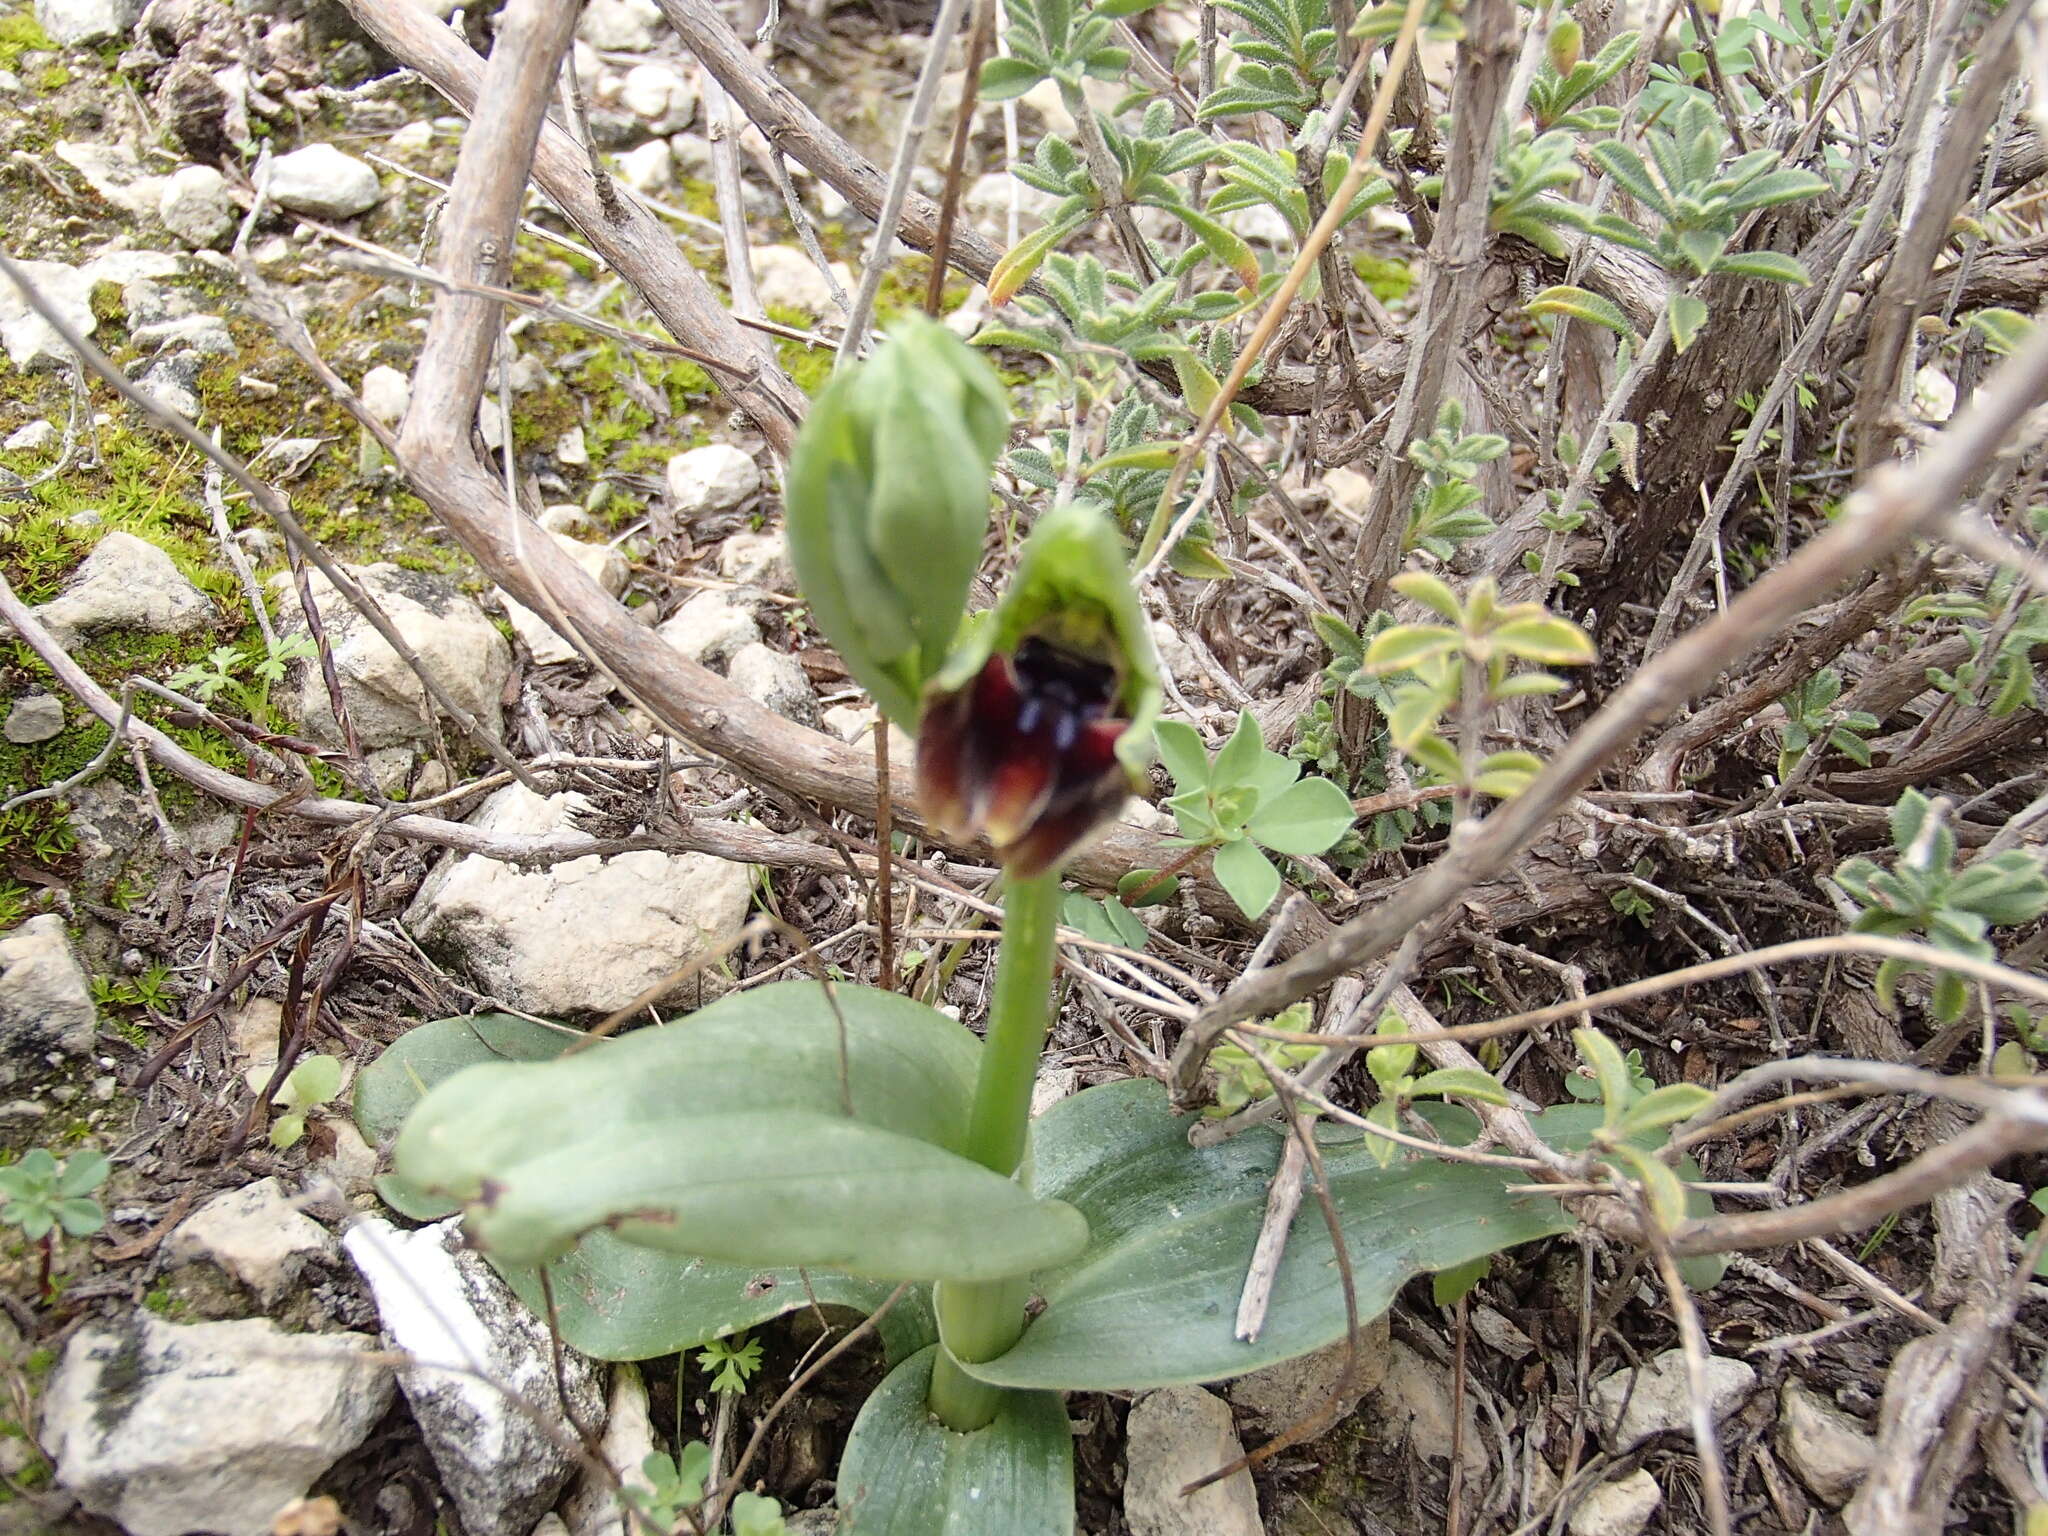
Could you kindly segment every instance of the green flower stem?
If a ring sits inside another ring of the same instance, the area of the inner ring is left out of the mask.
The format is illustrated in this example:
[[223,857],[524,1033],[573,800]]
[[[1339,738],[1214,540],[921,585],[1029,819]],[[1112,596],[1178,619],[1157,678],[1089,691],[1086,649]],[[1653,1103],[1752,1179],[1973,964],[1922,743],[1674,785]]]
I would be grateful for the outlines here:
[[[1056,872],[1013,882],[1004,904],[1004,926],[993,1000],[964,1154],[1001,1175],[1014,1175],[1022,1161],[1028,1135],[1031,1096],[1050,1021],[1050,1002],[1060,885]],[[988,1425],[999,1409],[1004,1391],[973,1380],[960,1370],[955,1360],[984,1361],[1006,1352],[1022,1333],[1029,1286],[1021,1277],[993,1282],[936,1286],[935,1303],[946,1344],[935,1364],[928,1403],[941,1420],[955,1431],[970,1432]]]

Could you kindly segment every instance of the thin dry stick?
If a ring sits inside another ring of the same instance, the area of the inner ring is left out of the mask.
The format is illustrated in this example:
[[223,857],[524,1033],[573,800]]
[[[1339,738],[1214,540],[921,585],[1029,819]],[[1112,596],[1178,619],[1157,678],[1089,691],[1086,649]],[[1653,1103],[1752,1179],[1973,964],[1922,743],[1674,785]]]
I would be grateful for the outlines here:
[[705,74],[702,79],[703,104],[707,118],[714,184],[734,315],[757,316],[763,312],[752,270],[738,139],[740,124],[732,103],[713,75]]
[[1247,376],[1275,334],[1325,247],[1333,238],[1351,202],[1374,167],[1374,154],[1392,106],[1399,80],[1412,53],[1426,0],[1409,0],[1384,73],[1378,85],[1365,126],[1347,171],[1239,354],[1220,389],[1181,448],[1135,560],[1140,567],[1150,559],[1171,520],[1172,508],[1201,448],[1234,401]]
[[1185,1033],[1175,1050],[1173,1092],[1178,1103],[1192,1103],[1204,1057],[1224,1028],[1240,1020],[1275,1012],[1379,956],[1477,882],[1502,869],[1551,822],[1611,759],[1718,675],[1723,667],[1779,635],[1824,592],[1890,557],[1936,523],[2023,417],[2048,395],[2048,326],[2043,326],[2013,355],[1913,466],[1886,465],[1848,499],[1843,516],[1782,564],[1769,571],[1716,618],[1698,627],[1642,667],[1576,735],[1528,788],[1494,812],[1475,835],[1402,883],[1369,912],[1344,924],[1326,940],[1234,986]]
[[1242,1290],[1235,1322],[1235,1336],[1246,1343],[1255,1342],[1260,1335],[1270,1303],[1272,1287],[1302,1195],[1307,1162],[1298,1137],[1289,1136],[1270,1186],[1264,1216]]
[[1648,1240],[1679,1329],[1687,1369],[1691,1423],[1709,1520],[1714,1536],[1733,1536],[1725,1469],[1722,1462],[1712,1404],[1713,1395],[1708,1375],[1708,1349],[1704,1331],[1669,1242],[1645,1202],[1637,1202],[1641,1230]]
[[970,34],[961,95],[948,157],[946,177],[924,300],[925,314],[936,319],[940,314],[966,155],[972,134],[981,68],[993,45],[995,29],[995,0],[979,0]]
[[[900,137],[885,199],[878,217],[874,243],[865,264],[835,364],[842,368],[861,354],[881,279],[889,264],[895,242],[896,230],[917,156],[933,112],[948,53],[967,0],[943,0],[932,25],[927,56]],[[963,91],[972,97],[974,80],[963,81]]]
[[877,787],[876,820],[876,844],[878,867],[875,889],[879,958],[879,988],[892,992],[896,989],[896,975],[892,871],[893,841],[893,808],[889,745],[889,721],[878,712],[873,733]]

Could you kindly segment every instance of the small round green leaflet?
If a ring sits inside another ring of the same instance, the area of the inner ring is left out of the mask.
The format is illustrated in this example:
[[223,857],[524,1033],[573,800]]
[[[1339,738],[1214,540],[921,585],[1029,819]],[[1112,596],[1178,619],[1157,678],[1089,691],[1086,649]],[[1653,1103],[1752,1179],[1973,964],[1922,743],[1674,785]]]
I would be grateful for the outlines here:
[[1073,1536],[1075,1513],[1071,1432],[1060,1396],[1047,1392],[1006,1394],[994,1419],[982,1429],[963,1434],[943,1427],[926,1406],[936,1349],[925,1349],[897,1366],[863,1405],[844,1452],[837,1480],[843,1536]]

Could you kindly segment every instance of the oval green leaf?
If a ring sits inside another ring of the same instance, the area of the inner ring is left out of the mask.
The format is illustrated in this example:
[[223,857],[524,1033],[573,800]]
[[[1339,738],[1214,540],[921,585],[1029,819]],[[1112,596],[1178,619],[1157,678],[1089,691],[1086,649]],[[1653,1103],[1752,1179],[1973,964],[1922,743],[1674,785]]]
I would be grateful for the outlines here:
[[[1034,1278],[1046,1305],[1014,1349],[993,1361],[964,1367],[982,1381],[1019,1388],[1118,1391],[1226,1379],[1321,1348],[1343,1336],[1346,1324],[1341,1286],[1327,1230],[1311,1209],[1297,1221],[1275,1280],[1265,1329],[1253,1344],[1234,1338],[1234,1315],[1282,1143],[1274,1132],[1255,1132],[1207,1149],[1188,1146],[1189,1118],[1171,1115],[1157,1083],[1130,1081],[1093,1088],[1059,1103],[1036,1123],[1033,1141],[1037,1188],[1082,1210],[1091,1227],[1088,1247],[1076,1260]],[[1501,1171],[1402,1154],[1381,1170],[1362,1138],[1331,1132],[1322,1146],[1325,1168],[1353,1262],[1360,1317],[1383,1312],[1401,1285],[1416,1274],[1444,1270],[1513,1245],[1570,1230],[1572,1221],[1553,1198],[1508,1194]],[[1477,1127],[1468,1111],[1430,1107],[1432,1120]]]
[[842,1457],[836,1486],[844,1536],[1073,1536],[1075,1516],[1071,1431],[1061,1398],[1050,1392],[1017,1393],[1007,1397],[996,1418],[982,1430],[962,1435],[943,1426],[926,1407],[936,1347],[915,1354],[894,1369],[862,1405]]

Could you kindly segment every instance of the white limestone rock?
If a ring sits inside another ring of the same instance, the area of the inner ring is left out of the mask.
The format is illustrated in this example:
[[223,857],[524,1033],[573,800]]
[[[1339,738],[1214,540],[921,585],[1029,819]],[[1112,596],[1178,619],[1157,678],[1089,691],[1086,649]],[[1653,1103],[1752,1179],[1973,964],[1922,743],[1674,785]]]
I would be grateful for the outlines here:
[[[1320,1409],[1343,1379],[1348,1350],[1342,1341],[1326,1348],[1246,1375],[1229,1383],[1224,1390],[1234,1406],[1261,1421],[1269,1431],[1277,1432]],[[1357,1370],[1344,1399],[1346,1407],[1378,1389],[1392,1365],[1389,1316],[1384,1312],[1362,1327]]]
[[726,672],[730,681],[748,696],[776,714],[800,724],[815,725],[818,720],[817,696],[801,663],[793,657],[756,641],[742,647],[733,657]]
[[0,1088],[40,1074],[52,1055],[74,1056],[89,1050],[94,1042],[97,1016],[86,977],[71,950],[62,918],[53,912],[34,916],[0,938]]
[[[566,663],[581,659],[581,653],[536,612],[525,607],[500,589],[499,595],[519,637],[536,664],[546,665]],[[608,545],[587,543],[558,533],[549,535],[607,594],[616,596],[625,586],[631,570],[624,556]]]
[[633,1536],[620,1509],[616,1487],[652,1491],[643,1469],[646,1458],[658,1448],[651,1421],[648,1392],[638,1367],[628,1361],[614,1366],[608,1411],[600,1449],[610,1477],[586,1467],[562,1507],[568,1536]]
[[88,1510],[116,1521],[131,1536],[179,1536],[199,1530],[226,1536],[270,1536],[273,1516],[367,1437],[392,1400],[390,1372],[369,1358],[379,1341],[359,1333],[289,1335],[266,1318],[175,1326],[138,1309],[110,1323],[90,1322],[71,1337],[43,1398],[40,1440],[56,1464],[56,1480]]
[[14,702],[8,712],[4,727],[5,740],[18,745],[31,745],[50,740],[61,734],[65,726],[65,714],[62,701],[55,696],[37,693],[25,696]]
[[[1651,1359],[1639,1372],[1624,1368],[1593,1384],[1590,1395],[1595,1414],[1602,1427],[1614,1425],[1614,1447],[1620,1453],[1654,1435],[1691,1426],[1691,1392],[1683,1349],[1673,1348]],[[1758,1374],[1749,1364],[1732,1358],[1709,1355],[1707,1362],[1708,1392],[1714,1419],[1724,1419],[1741,1407],[1754,1390]]]
[[653,47],[662,34],[663,24],[660,11],[652,0],[589,0],[577,25],[577,38],[594,49],[623,52],[643,52]]
[[[554,1432],[574,1444],[577,1432],[561,1413],[548,1331],[479,1255],[464,1246],[458,1217],[408,1232],[373,1217],[354,1225],[342,1243],[372,1291],[386,1340],[418,1362],[400,1372],[399,1382],[467,1536],[526,1536],[560,1496],[578,1463],[526,1414],[511,1407],[499,1387],[511,1389],[552,1419]],[[600,1366],[564,1346],[561,1370],[576,1420],[594,1429],[602,1424],[605,1406]]]
[[208,1261],[253,1291],[266,1307],[278,1301],[296,1284],[308,1261],[332,1254],[333,1247],[327,1231],[296,1208],[276,1177],[272,1177],[212,1197],[182,1222],[165,1243],[165,1259],[173,1265]]
[[750,455],[730,444],[716,443],[684,451],[671,457],[666,464],[666,481],[678,515],[686,518],[736,508],[760,491],[763,481],[759,467]]
[[1191,1498],[1180,1497],[1182,1486],[1244,1455],[1228,1404],[1198,1386],[1176,1386],[1148,1393],[1132,1407],[1127,1423],[1127,1468],[1123,1508],[1133,1536],[1264,1536],[1254,1484],[1248,1469],[1201,1489]]
[[688,126],[696,114],[698,97],[688,81],[670,65],[651,62],[635,66],[627,71],[620,88],[619,101],[622,107],[647,122],[654,132],[664,135],[675,133]]
[[329,144],[315,143],[271,161],[264,186],[270,199],[285,210],[318,218],[333,219],[352,218],[375,206],[384,194],[375,168]]
[[167,178],[145,173],[134,149],[127,144],[92,141],[61,141],[51,148],[54,156],[72,169],[108,204],[133,219],[157,216]]
[[[68,366],[72,353],[53,327],[38,314],[9,277],[0,274],[0,340],[13,367],[24,372],[42,371]],[[31,285],[79,334],[90,336],[98,323],[90,305],[94,277],[89,271],[58,262],[22,259],[17,264]]]
[[761,641],[761,632],[750,603],[735,593],[709,588],[690,597],[677,612],[658,626],[656,633],[683,656],[704,666],[723,667],[743,648]]
[[[406,917],[420,942],[514,1007],[549,1016],[610,1013],[740,932],[751,896],[751,868],[703,854],[644,850],[602,858],[592,855],[529,872],[477,855],[450,856],[425,880]],[[488,799],[471,820],[480,829],[498,835],[547,836],[572,830],[571,815],[587,803],[577,794],[538,797],[521,785],[509,785]]]
[[402,419],[410,403],[410,379],[404,372],[386,365],[377,365],[364,374],[358,392],[366,410],[381,423],[395,427]]
[[1815,1496],[1834,1508],[1844,1504],[1867,1475],[1875,1456],[1875,1440],[1857,1420],[1797,1381],[1788,1381],[1781,1391],[1775,1444],[1782,1460]]
[[674,187],[676,182],[676,168],[673,154],[666,141],[654,139],[618,154],[615,163],[616,173],[627,186],[650,196],[660,196]]
[[207,627],[214,619],[214,605],[179,571],[167,552],[138,536],[119,530],[106,534],[81,565],[60,597],[35,609],[36,618],[68,646],[82,637],[116,628],[164,634],[188,634]]
[[37,21],[56,43],[66,47],[94,43],[126,36],[132,28],[142,8],[142,0],[36,0],[34,8]]
[[[749,257],[762,307],[781,307],[806,312],[817,319],[839,314],[829,283],[807,253],[797,246],[775,245],[752,248]],[[850,297],[858,281],[845,263],[832,263],[832,269],[842,291]]]
[[[502,732],[502,693],[513,662],[509,645],[478,605],[445,578],[381,563],[349,569],[354,579],[376,598],[396,629],[448,694],[494,736]],[[428,702],[425,688],[412,668],[317,571],[309,578],[314,602],[322,618],[345,703],[363,746],[373,748],[423,741],[432,735],[423,712]],[[308,660],[296,668],[296,713],[311,733],[328,742],[341,739],[318,665]],[[288,586],[283,607],[302,626],[296,589]]]
[[192,164],[181,167],[164,180],[155,212],[159,220],[180,241],[196,249],[213,249],[226,242],[238,223],[239,212],[223,175],[212,166]]
[[720,577],[736,584],[788,595],[795,593],[795,578],[784,535],[778,530],[738,530],[726,536],[719,549],[718,568]]
[[1655,1479],[1649,1471],[1639,1468],[1622,1478],[1596,1486],[1581,1499],[1568,1519],[1567,1528],[1571,1536],[1640,1536],[1662,1502],[1662,1494]]

